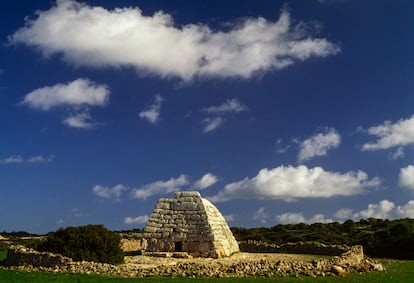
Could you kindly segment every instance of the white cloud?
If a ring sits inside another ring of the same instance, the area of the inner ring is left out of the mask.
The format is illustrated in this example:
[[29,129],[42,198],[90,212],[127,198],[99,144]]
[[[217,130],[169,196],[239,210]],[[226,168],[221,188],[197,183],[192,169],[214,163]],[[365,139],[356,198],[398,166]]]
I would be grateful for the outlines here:
[[74,114],[71,115],[63,120],[64,124],[70,127],[82,129],[90,129],[95,127],[98,125],[92,118],[88,110],[85,110],[85,111]]
[[248,107],[240,103],[238,99],[229,99],[222,104],[218,106],[211,106],[202,110],[211,115],[203,119],[204,128],[203,131],[206,132],[210,132],[220,127],[225,121],[227,116],[231,114],[239,113],[241,112],[248,111]]
[[315,214],[315,215],[311,217],[312,218],[306,220],[306,223],[312,224],[313,223],[330,223],[335,222],[332,219],[328,218],[323,214]]
[[207,133],[215,130],[221,126],[224,122],[226,120],[222,117],[208,117],[202,120],[204,125],[203,131]]
[[146,185],[142,187],[137,189],[133,189],[131,194],[132,198],[137,199],[146,199],[151,196],[159,194],[164,194],[180,190],[183,186],[187,186],[189,183],[187,176],[182,174],[177,178],[172,178],[167,181],[157,181]]
[[375,136],[378,138],[375,142],[367,143],[362,146],[362,150],[367,151],[372,151],[386,149],[399,146],[399,147],[414,144],[414,114],[411,118],[398,120],[396,123],[391,123],[390,121],[386,121],[381,125],[371,127],[366,131],[371,135]]
[[276,142],[277,146],[276,152],[282,154],[280,153],[284,153],[287,152],[289,150],[290,146],[289,144],[283,146],[283,140],[280,138],[278,138]]
[[300,151],[298,157],[298,161],[301,162],[307,161],[315,157],[320,156],[326,156],[328,150],[338,147],[341,141],[341,137],[335,129],[331,128],[324,133],[319,133],[303,141],[300,145]]
[[223,115],[231,113],[237,113],[241,112],[246,111],[248,110],[247,106],[241,104],[238,99],[234,98],[233,99],[229,99],[224,103],[218,106],[211,106],[203,110],[206,112],[210,114],[221,115]]
[[390,153],[389,156],[390,159],[395,160],[399,159],[400,158],[404,158],[405,156],[404,148],[402,147],[398,147],[396,151],[394,153]]
[[276,220],[280,223],[285,224],[290,224],[305,223],[306,221],[306,220],[302,213],[296,213],[291,212],[282,214],[276,216]]
[[290,212],[282,214],[276,216],[276,220],[280,223],[285,224],[292,224],[305,223],[309,224],[316,223],[330,223],[334,221],[332,219],[328,219],[322,214],[316,214],[312,217],[308,219],[305,218],[302,213],[297,213]]
[[240,181],[229,184],[215,196],[209,198],[212,202],[227,201],[234,199],[279,199],[289,201],[299,198],[328,198],[336,196],[348,196],[362,194],[370,187],[376,187],[380,185],[380,180],[376,177],[369,180],[368,175],[362,171],[343,173],[332,172],[326,171],[320,167],[310,168],[302,165],[297,167],[289,166],[282,166],[271,169],[266,168],[259,171],[258,175],[252,178],[246,178]]
[[263,224],[267,222],[269,217],[269,214],[264,207],[261,207],[255,212],[252,218],[254,220],[258,221]]
[[414,200],[410,200],[407,204],[400,206],[399,205],[396,209],[396,213],[399,218],[414,218]]
[[400,169],[399,178],[399,184],[400,186],[408,189],[413,191],[414,193],[414,167],[413,165],[409,165],[409,166]]
[[39,155],[31,156],[27,158],[25,158],[19,155],[14,155],[9,157],[1,159],[0,160],[0,164],[20,164],[41,163],[46,164],[54,161],[54,156],[52,155],[47,157],[45,156]]
[[217,183],[218,181],[217,177],[214,175],[210,173],[207,173],[199,180],[194,183],[194,185],[195,189],[199,189],[202,190],[207,188]]
[[352,218],[353,213],[353,209],[347,208],[343,208],[339,210],[333,215],[338,219],[344,220]]
[[54,159],[54,155],[46,157],[41,155],[35,155],[37,156],[32,156],[27,159],[26,162],[29,163],[49,163],[53,161]]
[[85,217],[90,216],[86,213],[82,212],[82,210],[78,208],[74,208],[72,209],[73,217],[81,218],[79,217]]
[[19,105],[24,105],[37,110],[47,111],[54,107],[63,106],[78,106],[82,105],[87,106],[104,106],[108,101],[110,92],[106,85],[99,85],[87,79],[80,78],[67,84],[57,84],[53,86],[48,86],[41,88],[35,90],[26,95]]
[[192,183],[187,175],[183,174],[176,178],[171,178],[166,181],[158,181],[150,183],[138,188],[130,188],[123,185],[119,184],[113,187],[109,187],[105,186],[97,185],[92,188],[92,192],[100,198],[111,199],[118,201],[120,200],[121,196],[124,191],[130,191],[130,197],[133,199],[141,199],[145,200],[149,197],[156,195],[160,195],[182,190],[201,189],[199,190],[205,189],[213,185],[218,181],[217,177],[210,173],[206,173],[202,178]]
[[144,216],[132,217],[126,217],[124,221],[125,224],[132,225],[143,224],[147,223],[147,222],[149,218],[147,215],[142,215]]
[[92,189],[93,194],[94,194],[101,198],[108,199],[112,199],[116,201],[119,201],[123,192],[129,190],[129,188],[121,184],[119,184],[113,187],[107,187],[99,185],[95,185]]
[[353,209],[348,208],[344,208],[336,212],[335,215],[338,218],[342,220],[349,219],[364,219],[371,218],[386,219],[409,218],[414,218],[414,200],[408,201],[405,205],[397,206],[395,203],[388,200],[383,200],[378,203],[370,204],[368,205],[367,209],[355,212]]
[[25,161],[26,160],[21,157],[22,156],[16,155],[18,156],[12,156],[5,158],[1,159],[0,162],[2,164],[13,164],[24,163]]
[[162,103],[165,100],[159,95],[157,95],[156,94],[154,103],[150,105],[147,109],[139,113],[139,117],[148,121],[148,122],[152,124],[156,124],[159,120],[160,118],[160,114]]
[[369,204],[367,209],[354,213],[353,218],[358,219],[376,218],[383,219],[392,218],[392,213],[395,208],[395,204],[394,203],[387,200],[383,200],[376,204]]
[[[92,118],[89,112],[88,106],[103,106],[107,104],[110,92],[106,85],[99,85],[87,79],[81,78],[66,84],[58,84],[37,89],[26,95],[19,105],[24,105],[37,110],[46,111],[56,107],[66,106],[75,109],[78,113],[70,114],[62,123],[70,127],[86,129],[91,129],[98,125]],[[82,107],[84,107],[83,112],[78,109]]]
[[66,62],[78,66],[108,67],[132,66],[141,71],[158,75],[162,77],[177,77],[187,81],[199,76],[212,77],[235,77],[248,78],[257,73],[282,69],[297,62],[314,57],[325,57],[339,53],[341,48],[325,39],[313,37],[314,31],[309,32],[311,25],[301,22],[293,26],[288,10],[282,11],[279,20],[275,22],[261,18],[245,18],[225,31],[214,31],[205,25],[197,24],[176,25],[171,15],[161,11],[156,12],[151,16],[147,16],[138,8],[117,8],[111,11],[101,7],[94,7],[72,0],[58,0],[55,6],[47,11],[37,11],[35,18],[26,18],[26,25],[9,37],[10,44],[24,44],[42,51],[43,55],[61,54]]

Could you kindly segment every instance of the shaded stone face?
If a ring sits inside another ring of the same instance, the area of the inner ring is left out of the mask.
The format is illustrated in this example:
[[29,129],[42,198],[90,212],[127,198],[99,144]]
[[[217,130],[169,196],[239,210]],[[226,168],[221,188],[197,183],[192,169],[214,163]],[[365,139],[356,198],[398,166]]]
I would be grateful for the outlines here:
[[149,219],[144,231],[143,248],[146,252],[186,252],[191,255],[197,257],[210,257],[217,258],[227,256],[239,251],[238,245],[224,218],[215,206],[207,200],[202,198],[199,192],[176,192],[173,199],[164,198],[160,198],[157,203],[156,207]]

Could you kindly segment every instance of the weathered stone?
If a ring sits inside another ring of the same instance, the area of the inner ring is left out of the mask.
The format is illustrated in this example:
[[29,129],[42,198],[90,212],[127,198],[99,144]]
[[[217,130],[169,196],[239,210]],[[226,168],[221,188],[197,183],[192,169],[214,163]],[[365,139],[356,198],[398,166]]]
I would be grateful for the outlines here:
[[125,252],[135,252],[140,250],[141,244],[141,239],[128,239],[122,238],[121,241],[120,245],[122,250]]
[[332,269],[332,272],[336,275],[341,276],[345,276],[346,272],[346,270],[342,267],[337,265],[333,265],[331,271]]
[[146,226],[143,242],[143,249],[147,252],[186,252],[192,256],[217,258],[227,256],[239,251],[238,245],[224,218],[215,206],[207,200],[202,198],[199,192],[176,192],[173,199],[160,198]]

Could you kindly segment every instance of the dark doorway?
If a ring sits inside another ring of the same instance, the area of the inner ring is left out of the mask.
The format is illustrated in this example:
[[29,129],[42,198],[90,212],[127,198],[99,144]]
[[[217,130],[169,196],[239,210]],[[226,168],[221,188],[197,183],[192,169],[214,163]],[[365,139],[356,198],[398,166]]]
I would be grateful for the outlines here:
[[181,252],[183,251],[183,247],[182,242],[175,242],[175,252]]

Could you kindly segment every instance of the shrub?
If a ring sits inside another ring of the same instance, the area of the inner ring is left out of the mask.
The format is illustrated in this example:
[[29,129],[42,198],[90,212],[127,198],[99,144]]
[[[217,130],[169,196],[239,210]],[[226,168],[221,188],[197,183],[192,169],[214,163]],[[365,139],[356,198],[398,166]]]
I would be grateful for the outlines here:
[[0,241],[0,251],[7,251],[8,249],[8,244],[2,241]]
[[107,229],[102,225],[86,225],[88,226],[62,228],[55,232],[52,232],[47,235],[47,239],[39,245],[38,249],[42,251],[46,251],[54,253],[58,253],[71,258],[76,261],[90,261],[114,264],[122,263],[124,256],[123,252],[120,247],[120,236],[117,234]]

